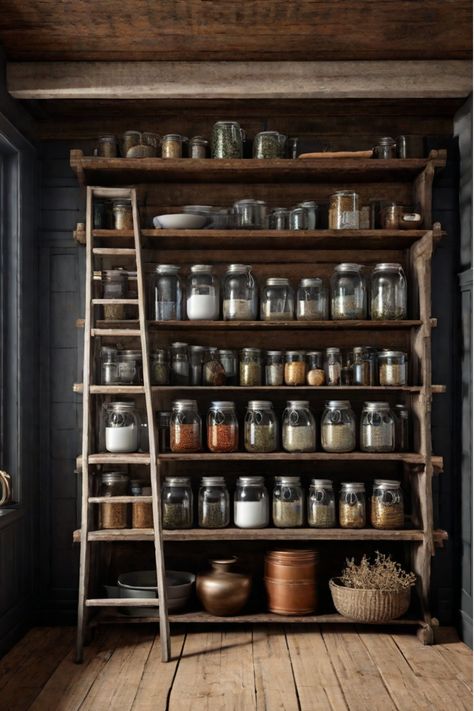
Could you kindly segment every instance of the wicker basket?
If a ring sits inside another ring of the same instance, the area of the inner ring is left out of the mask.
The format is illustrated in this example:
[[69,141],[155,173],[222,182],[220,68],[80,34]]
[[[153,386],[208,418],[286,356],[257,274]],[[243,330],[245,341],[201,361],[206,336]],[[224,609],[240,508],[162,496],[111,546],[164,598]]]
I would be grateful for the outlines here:
[[337,611],[343,616],[356,621],[371,623],[389,622],[400,617],[408,610],[410,603],[411,589],[409,588],[396,592],[373,589],[356,589],[343,586],[338,579],[331,579],[329,584],[334,605]]

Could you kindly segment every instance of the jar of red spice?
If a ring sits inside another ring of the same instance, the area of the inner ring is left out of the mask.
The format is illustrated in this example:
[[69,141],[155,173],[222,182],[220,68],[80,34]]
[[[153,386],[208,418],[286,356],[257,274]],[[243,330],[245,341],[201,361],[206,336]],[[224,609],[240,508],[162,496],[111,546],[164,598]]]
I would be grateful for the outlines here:
[[224,453],[237,451],[238,446],[238,421],[235,409],[235,403],[227,401],[213,401],[210,405],[207,420],[207,446],[211,452]]
[[201,418],[198,411],[197,402],[194,400],[177,400],[172,402],[172,411],[170,423],[170,444],[171,452],[176,453],[192,453],[201,451],[201,429],[202,425]]

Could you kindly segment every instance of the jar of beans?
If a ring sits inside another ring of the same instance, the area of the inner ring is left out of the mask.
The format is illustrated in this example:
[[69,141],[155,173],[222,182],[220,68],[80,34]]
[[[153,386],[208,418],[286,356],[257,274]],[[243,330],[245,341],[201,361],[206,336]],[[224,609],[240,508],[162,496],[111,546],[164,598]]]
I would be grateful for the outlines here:
[[207,420],[207,444],[209,451],[217,453],[224,453],[237,451],[238,445],[238,421],[235,409],[235,403],[227,401],[213,401],[210,405]]
[[278,447],[278,423],[271,401],[255,400],[248,402],[245,419],[244,438],[245,450],[249,452],[260,453],[268,453],[276,451]]
[[312,452],[316,451],[316,426],[315,419],[309,407],[309,401],[300,401],[295,400],[288,401],[283,415],[282,432],[282,439],[283,449],[288,452]]
[[284,377],[284,355],[282,351],[267,351],[265,355],[265,385],[270,386],[279,386],[283,385]]
[[349,483],[342,483],[339,501],[339,525],[343,528],[350,528],[357,529],[366,527],[366,507],[365,484],[357,482],[351,482]]
[[306,380],[306,368],[305,351],[287,351],[285,357],[284,380],[286,386],[301,386],[305,384]]
[[287,278],[275,277],[269,277],[266,281],[261,294],[261,304],[260,313],[261,319],[265,321],[272,320],[292,320],[294,317],[294,292]]
[[321,444],[324,451],[334,453],[341,453],[350,452],[355,449],[356,441],[356,429],[355,416],[349,401],[338,400],[326,401],[321,423]]
[[403,386],[407,384],[407,354],[403,352],[397,351],[383,350],[378,353],[379,375],[379,382],[381,386]]
[[350,229],[359,229],[359,194],[349,191],[338,191],[330,196],[329,209],[329,229],[335,230]]
[[340,348],[334,347],[326,348],[326,382],[328,386],[337,386],[341,385],[342,360],[342,356]]
[[156,349],[151,353],[150,368],[150,377],[152,385],[170,385],[170,369],[169,354],[166,349]]
[[306,380],[307,384],[311,386],[320,386],[324,385],[326,381],[326,377],[323,360],[323,353],[320,351],[310,351],[306,353],[306,361],[307,365]]
[[303,278],[300,282],[297,292],[296,302],[297,308],[296,316],[298,320],[326,320],[328,317],[328,297],[326,285],[321,278]]
[[214,529],[227,527],[230,522],[230,500],[229,493],[223,476],[206,476],[201,479],[198,502],[198,523],[200,527],[205,528]]
[[262,365],[261,350],[257,348],[243,348],[240,355],[240,364],[239,368],[240,374],[240,386],[247,387],[260,386],[262,383]]
[[361,451],[379,453],[395,451],[395,421],[388,402],[365,402],[362,410],[360,422],[360,447]]
[[[99,528],[104,529],[123,529],[128,527],[128,505],[125,503],[112,502],[101,502],[99,510]],[[104,497],[114,497],[127,495],[129,484],[129,478],[121,472],[104,472],[100,477],[99,492],[99,496]]]
[[304,520],[304,493],[299,476],[277,476],[275,479],[275,485],[273,491],[272,516],[274,525],[279,528],[293,528],[303,526]]
[[193,494],[189,477],[166,477],[162,489],[162,524],[164,529],[187,529],[192,527],[193,523]]
[[371,283],[371,320],[402,320],[406,318],[407,312],[407,281],[401,264],[395,263],[382,263],[376,264],[372,274]]
[[332,481],[321,479],[312,479],[309,490],[307,507],[308,521],[308,526],[316,528],[332,528],[336,526],[336,515],[335,498]]
[[360,320],[366,318],[367,308],[366,283],[362,270],[362,265],[351,263],[342,263],[337,265],[331,278],[331,315],[333,320]]
[[198,411],[197,401],[193,400],[184,399],[182,400],[175,400],[172,404],[172,411],[170,423],[170,444],[171,452],[176,453],[188,453],[199,452],[201,449],[201,418]]
[[399,529],[404,527],[404,506],[402,489],[399,481],[376,479],[373,486],[373,491],[371,501],[371,523],[374,528],[381,529]]

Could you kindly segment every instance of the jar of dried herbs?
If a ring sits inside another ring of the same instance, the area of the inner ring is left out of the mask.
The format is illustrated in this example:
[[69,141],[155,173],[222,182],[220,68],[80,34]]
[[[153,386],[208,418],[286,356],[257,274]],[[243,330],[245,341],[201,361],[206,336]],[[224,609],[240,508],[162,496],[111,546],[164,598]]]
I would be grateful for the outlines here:
[[151,352],[150,361],[150,377],[152,385],[170,385],[170,367],[169,354],[166,349],[156,349]]
[[359,482],[341,483],[341,488],[339,502],[339,523],[342,528],[360,529],[366,527],[366,504],[365,485]]
[[276,131],[263,131],[255,135],[253,146],[253,157],[256,159],[268,159],[283,158],[285,157],[287,136]]
[[305,384],[306,378],[306,368],[305,351],[287,351],[285,355],[284,380],[286,386],[301,386]]
[[170,427],[170,448],[173,453],[192,453],[201,451],[201,418],[198,411],[197,401],[193,400],[173,400]]
[[394,408],[395,428],[395,451],[402,452],[410,451],[410,421],[409,423],[410,414],[409,410],[404,404],[396,404]]
[[404,272],[401,264],[395,263],[382,263],[376,264],[372,274],[371,285],[371,318],[374,320],[402,320],[406,318],[407,312],[407,284]]
[[190,382],[190,364],[188,344],[183,342],[175,342],[171,344],[171,381],[172,385],[188,385]]
[[362,410],[360,422],[360,447],[361,451],[378,453],[389,452],[393,452],[395,448],[395,421],[388,402],[365,402]]
[[366,282],[362,270],[362,265],[351,263],[341,263],[335,267],[334,272],[331,278],[331,315],[333,320],[358,320],[366,318],[367,310]]
[[189,477],[166,477],[162,489],[162,524],[164,529],[187,529],[192,527],[193,523],[193,494]]
[[[123,299],[127,298],[128,288],[128,275],[126,271],[121,269],[115,269],[113,270],[105,270],[101,273],[103,297],[105,299]],[[125,304],[106,304],[104,307],[104,320],[124,320],[125,316]]]
[[407,384],[407,354],[399,351],[391,351],[386,349],[378,352],[379,376],[379,382],[381,386],[403,386]]
[[238,421],[234,403],[227,401],[213,401],[210,405],[207,418],[207,445],[210,452],[221,453],[228,453],[236,451],[238,447],[238,436],[239,432]]
[[227,527],[230,522],[230,498],[224,477],[220,476],[206,476],[201,479],[198,502],[198,523],[200,527],[212,529],[223,528]]
[[335,230],[350,229],[359,229],[359,221],[360,217],[359,208],[359,194],[349,191],[338,191],[330,196],[329,209],[329,229]]
[[379,529],[387,529],[392,530],[404,528],[404,505],[402,488],[400,481],[376,479],[373,486],[373,491],[371,499],[371,523],[374,528]]
[[209,142],[204,137],[200,136],[195,136],[190,139],[189,144],[189,157],[193,159],[206,159]]
[[257,348],[243,348],[240,355],[240,364],[239,368],[240,374],[240,386],[249,387],[260,386],[262,383],[262,365],[261,350]]
[[[119,502],[101,502],[99,510],[99,529],[123,529],[128,527],[128,504]],[[105,472],[100,475],[99,484],[99,496],[104,497],[114,497],[127,495],[129,484],[129,478],[121,472]]]
[[325,366],[326,376],[326,384],[329,386],[337,386],[341,385],[342,359],[341,349],[337,347],[331,347],[326,349],[326,362]]
[[284,379],[284,355],[282,351],[267,351],[265,354],[265,385],[270,386],[279,386],[283,385]]
[[130,202],[119,200],[113,201],[114,230],[129,230],[133,229],[133,223],[132,208]]
[[322,351],[310,351],[306,353],[307,372],[306,375],[306,381],[309,386],[321,386],[325,384],[326,380],[326,376],[324,368],[323,355]]
[[238,122],[232,121],[217,121],[212,128],[211,145],[212,158],[222,159],[243,158],[243,143],[246,137],[245,132],[240,126]]
[[261,294],[261,303],[260,316],[263,321],[276,320],[280,321],[291,320],[294,318],[294,291],[290,284],[289,279],[280,277],[269,277],[266,281]]
[[[153,528],[153,518],[152,503],[140,501],[132,502],[132,528],[139,529],[149,529]],[[143,487],[139,484],[132,487],[132,494],[135,496],[151,496],[151,487]]]
[[287,402],[283,415],[282,426],[282,439],[283,449],[288,452],[312,452],[316,451],[316,424],[315,419],[309,407],[309,401],[300,401],[294,400]]
[[336,516],[335,497],[332,480],[316,479],[312,479],[309,490],[307,506],[308,522],[308,526],[316,528],[332,528],[336,526]]
[[279,528],[289,528],[302,527],[304,522],[304,493],[301,484],[301,480],[299,476],[276,476],[273,492],[272,515],[274,525]]
[[187,138],[179,134],[168,134],[163,136],[162,141],[162,158],[167,159],[178,159],[183,157],[183,143],[187,141]]
[[256,453],[268,453],[276,451],[278,447],[278,423],[271,401],[253,400],[248,402],[244,428],[244,442],[246,451]]
[[326,320],[328,317],[328,296],[326,284],[321,278],[303,278],[300,282],[297,292],[296,301],[296,316],[298,320]]
[[321,444],[324,451],[334,453],[342,453],[354,451],[356,444],[356,427],[355,416],[349,401],[336,400],[326,401],[321,423]]
[[170,431],[171,411],[157,411],[157,425],[158,443],[159,453],[168,453],[171,451],[170,444]]

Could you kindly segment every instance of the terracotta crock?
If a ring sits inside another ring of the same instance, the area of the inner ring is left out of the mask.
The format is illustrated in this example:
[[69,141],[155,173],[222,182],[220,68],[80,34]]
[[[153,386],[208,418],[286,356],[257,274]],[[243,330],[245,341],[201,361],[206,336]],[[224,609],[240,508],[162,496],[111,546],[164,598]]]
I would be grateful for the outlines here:
[[268,553],[265,558],[265,582],[268,598],[268,606],[270,611],[282,615],[300,615],[309,614],[315,611],[317,606],[316,568],[318,557],[316,551],[300,550],[292,551],[276,551]]
[[211,560],[212,570],[197,576],[196,585],[197,595],[205,610],[214,616],[229,616],[238,614],[247,602],[251,591],[251,576],[233,570],[237,562],[237,557],[227,559]]

